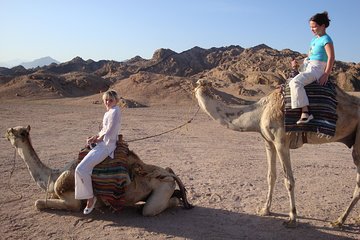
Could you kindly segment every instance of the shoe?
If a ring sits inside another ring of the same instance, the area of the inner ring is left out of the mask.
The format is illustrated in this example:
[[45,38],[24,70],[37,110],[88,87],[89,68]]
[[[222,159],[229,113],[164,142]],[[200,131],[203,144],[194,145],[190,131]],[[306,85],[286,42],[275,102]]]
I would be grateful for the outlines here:
[[93,210],[97,201],[97,199],[94,195],[93,203],[92,206],[88,208],[88,207],[85,208],[83,212],[85,215],[90,214]]
[[313,115],[311,114],[306,117],[302,117],[295,123],[298,124],[305,124],[309,122],[313,119],[314,119]]

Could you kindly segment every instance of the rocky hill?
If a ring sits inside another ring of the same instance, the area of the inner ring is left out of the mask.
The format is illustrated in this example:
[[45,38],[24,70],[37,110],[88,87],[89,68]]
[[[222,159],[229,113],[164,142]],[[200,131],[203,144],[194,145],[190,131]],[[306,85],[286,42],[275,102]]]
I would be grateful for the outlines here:
[[19,65],[22,65],[24,68],[29,69],[29,68],[42,67],[46,65],[50,65],[52,63],[61,63],[56,60],[48,56],[46,57],[41,58],[28,62],[23,62]]
[[[142,104],[148,105],[160,103],[182,103],[192,99],[193,84],[200,78],[208,78],[214,82],[215,86],[240,97],[261,97],[286,80],[290,70],[290,62],[292,58],[302,59],[306,55],[287,49],[279,51],[262,44],[251,48],[245,49],[239,46],[232,46],[217,48],[204,49],[196,47],[180,53],[175,52],[169,49],[159,49],[155,51],[151,59],[144,59],[138,56],[123,62],[102,60],[97,62],[77,57],[68,62],[29,69],[20,66],[12,68],[0,68],[0,98],[4,99],[13,97],[36,98],[83,97],[93,95],[111,88],[118,90],[124,98],[134,100]],[[337,84],[346,91],[360,91],[360,64],[336,61],[332,77]]]

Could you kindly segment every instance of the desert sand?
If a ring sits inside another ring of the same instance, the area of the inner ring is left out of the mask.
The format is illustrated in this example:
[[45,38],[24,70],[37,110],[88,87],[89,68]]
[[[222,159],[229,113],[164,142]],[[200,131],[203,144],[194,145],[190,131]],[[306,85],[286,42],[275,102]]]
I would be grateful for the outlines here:
[[[116,214],[105,208],[96,209],[88,217],[79,212],[55,211],[56,210],[38,211],[33,205],[38,198],[45,198],[46,193],[39,189],[29,174],[25,165],[19,156],[15,157],[13,148],[5,138],[0,138],[0,212],[0,239],[256,239],[360,239],[360,226],[355,224],[355,218],[360,215],[360,205],[355,206],[343,229],[330,228],[330,221],[335,220],[344,210],[350,201],[355,183],[355,167],[352,161],[351,150],[344,145],[337,143],[321,145],[307,145],[291,152],[293,168],[296,181],[296,201],[299,218],[297,229],[288,229],[282,226],[282,222],[287,218],[289,207],[288,197],[284,187],[281,169],[278,164],[278,177],[273,201],[272,216],[260,217],[255,213],[264,203],[267,191],[266,173],[267,167],[263,141],[259,133],[238,133],[222,127],[200,111],[192,122],[173,132],[145,140],[129,142],[129,147],[137,153],[145,162],[165,167],[169,166],[178,174],[187,188],[189,200],[196,207],[190,210],[185,210],[180,207],[169,209],[155,217],[142,217],[135,208],[127,208]],[[33,145],[42,161],[53,168],[58,168],[77,157],[78,150],[84,146],[86,137],[98,131],[104,111],[103,106],[82,100],[65,98],[52,100],[0,101],[0,130],[2,137],[8,127],[31,125],[31,137]],[[187,105],[156,105],[144,108],[123,109],[122,133],[127,141],[161,133],[178,126],[189,120],[198,109],[195,101]]]

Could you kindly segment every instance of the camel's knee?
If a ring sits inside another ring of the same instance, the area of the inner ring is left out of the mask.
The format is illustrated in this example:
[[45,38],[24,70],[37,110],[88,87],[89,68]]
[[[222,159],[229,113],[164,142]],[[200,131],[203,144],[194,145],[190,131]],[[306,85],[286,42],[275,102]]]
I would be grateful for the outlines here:
[[151,217],[157,215],[163,211],[164,209],[157,207],[151,204],[145,203],[145,204],[142,210],[142,215],[146,217]]
[[159,214],[168,208],[170,208],[178,206],[180,204],[180,200],[178,198],[174,197],[172,198],[171,198],[162,204],[156,204],[158,205],[152,204],[145,204],[142,211],[142,215],[148,217],[155,216]]
[[268,183],[271,183],[269,184],[274,185],[276,181],[277,177],[276,171],[274,172],[272,171],[268,173],[267,178]]
[[177,207],[180,203],[180,199],[176,197],[172,197],[171,199],[170,197],[168,204],[168,208]]
[[145,204],[142,212],[143,216],[154,216],[160,213],[169,207],[169,200],[170,200],[173,193],[174,192],[175,184],[171,182],[165,182],[155,190],[153,191],[151,195],[147,200]]
[[55,182],[54,187],[54,191],[56,195],[60,198],[63,198],[60,196],[64,193],[69,192],[74,192],[75,186],[75,182],[74,171],[67,170],[62,173]]
[[75,211],[80,211],[81,207],[81,201],[75,199],[68,202],[65,202],[66,208],[66,210]]
[[284,184],[287,189],[287,190],[292,191],[294,190],[295,186],[295,182],[293,178],[287,179],[289,178],[285,178],[284,180]]

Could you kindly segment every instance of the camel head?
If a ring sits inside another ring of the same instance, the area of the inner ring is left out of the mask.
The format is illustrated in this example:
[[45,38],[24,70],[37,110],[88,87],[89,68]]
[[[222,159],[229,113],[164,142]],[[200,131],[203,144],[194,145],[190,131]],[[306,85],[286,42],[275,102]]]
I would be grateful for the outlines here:
[[200,79],[196,82],[196,86],[194,90],[195,94],[198,91],[204,91],[210,88],[212,88],[212,82],[210,80],[204,79]]
[[19,141],[24,142],[29,139],[30,125],[26,126],[28,127],[19,126],[12,128],[8,128],[8,129],[5,134],[5,138],[9,141],[11,142],[11,143],[14,147],[18,147],[18,145]]
[[199,104],[202,108],[202,104],[200,102],[204,101],[204,97],[207,98],[213,99],[216,91],[213,87],[213,85],[211,81],[206,79],[199,79],[196,83],[196,87],[195,87],[193,92],[196,98],[199,102]]

